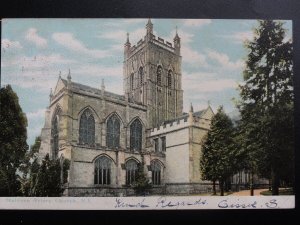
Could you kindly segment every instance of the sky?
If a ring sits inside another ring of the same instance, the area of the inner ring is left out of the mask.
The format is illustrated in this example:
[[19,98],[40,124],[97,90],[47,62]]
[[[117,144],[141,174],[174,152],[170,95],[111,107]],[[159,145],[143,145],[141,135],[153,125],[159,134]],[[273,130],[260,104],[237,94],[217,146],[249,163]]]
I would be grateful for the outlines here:
[[[101,80],[104,79],[106,90],[119,94],[123,94],[123,85],[122,81],[123,51],[127,31],[132,45],[136,44],[146,33],[145,25],[148,19],[3,19],[2,24],[1,51],[1,86],[10,84],[19,97],[19,102],[28,119],[28,145],[33,144],[35,137],[39,135],[44,124],[45,109],[49,104],[50,88],[54,89],[59,76],[60,70],[62,78],[66,78],[70,69],[72,81],[97,88],[101,88]],[[244,63],[247,57],[247,50],[244,45],[245,40],[253,40],[253,30],[258,24],[256,20],[222,20],[200,19],[151,19],[154,26],[154,34],[172,43],[177,28],[181,43],[182,67],[182,87],[184,91],[184,112],[188,111],[191,102],[195,111],[205,109],[209,103],[215,112],[218,106],[222,105],[228,114],[236,111],[233,99],[237,99],[239,95],[237,87],[243,80]],[[284,27],[287,31],[286,41],[292,38],[292,21],[284,21]]]

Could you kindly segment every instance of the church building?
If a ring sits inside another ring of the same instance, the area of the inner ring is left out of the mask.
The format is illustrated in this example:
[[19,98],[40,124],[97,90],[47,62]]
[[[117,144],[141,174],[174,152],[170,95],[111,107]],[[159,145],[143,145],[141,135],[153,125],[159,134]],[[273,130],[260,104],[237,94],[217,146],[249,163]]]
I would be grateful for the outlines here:
[[103,196],[130,195],[130,187],[135,180],[139,166],[143,166],[143,169],[149,178],[154,188],[166,187],[168,185],[174,189],[180,188],[184,191],[193,185],[202,182],[200,169],[201,141],[209,129],[213,112],[210,106],[201,111],[194,112],[192,104],[188,113],[183,113],[183,97],[181,63],[182,65],[181,48],[181,41],[177,31],[172,43],[154,35],[152,21],[149,19],[146,25],[145,36],[133,46],[130,42],[128,33],[124,47],[123,82],[124,94],[120,95],[106,91],[104,81],[99,89],[73,82],[70,71],[65,80],[60,73],[56,86],[50,94],[50,104],[46,111],[45,123],[41,133],[41,146],[39,151],[41,158],[48,154],[53,158],[70,159],[70,166],[67,187],[65,195],[70,196]]

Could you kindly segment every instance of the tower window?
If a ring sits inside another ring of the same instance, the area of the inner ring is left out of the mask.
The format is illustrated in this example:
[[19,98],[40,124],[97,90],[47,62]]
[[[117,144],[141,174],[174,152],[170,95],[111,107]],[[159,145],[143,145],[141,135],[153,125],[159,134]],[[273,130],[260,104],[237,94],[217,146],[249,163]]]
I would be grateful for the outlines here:
[[112,148],[114,148],[119,147],[120,137],[120,122],[117,116],[114,114],[108,119],[107,124],[107,147]]
[[168,88],[171,88],[172,86],[172,72],[170,69],[168,72],[168,78],[167,76],[168,80]]
[[134,76],[133,72],[130,76],[130,90],[132,91],[134,87]]
[[59,116],[61,112],[62,111],[58,110],[53,118],[52,123],[51,135],[52,139],[52,157],[56,159],[58,155],[59,147]]
[[161,86],[161,82],[162,72],[162,67],[160,66],[158,66],[157,71],[157,85]]
[[86,109],[81,116],[80,120],[79,131],[79,142],[80,144],[84,144],[93,145],[95,142],[95,121],[91,111],[89,110],[91,109]]
[[139,72],[140,81],[140,85],[141,87],[144,81],[144,72],[142,67],[140,67]]
[[137,119],[136,118],[130,126],[130,149],[133,150],[141,151],[142,147],[142,126],[141,122]]
[[94,184],[107,185],[111,184],[111,160],[108,158],[104,156],[102,156],[95,161],[95,171]]

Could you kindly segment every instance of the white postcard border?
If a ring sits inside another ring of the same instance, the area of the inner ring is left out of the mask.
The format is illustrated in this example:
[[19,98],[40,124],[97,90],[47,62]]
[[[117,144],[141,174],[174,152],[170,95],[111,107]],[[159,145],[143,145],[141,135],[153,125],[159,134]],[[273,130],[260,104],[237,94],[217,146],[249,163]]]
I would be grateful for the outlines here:
[[197,197],[185,196],[160,196],[138,197],[0,197],[0,209],[13,209],[17,210],[21,209],[40,210],[118,210],[157,210],[196,209],[290,209],[295,208],[295,196],[293,195],[285,196],[261,196],[257,197],[253,196],[201,196]]

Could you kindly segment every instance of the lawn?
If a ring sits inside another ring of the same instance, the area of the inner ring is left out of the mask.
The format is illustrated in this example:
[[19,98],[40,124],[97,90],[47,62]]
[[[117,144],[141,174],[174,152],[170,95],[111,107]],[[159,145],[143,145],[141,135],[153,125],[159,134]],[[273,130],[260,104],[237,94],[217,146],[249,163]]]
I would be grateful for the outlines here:
[[[279,195],[294,195],[294,193],[292,189],[290,188],[280,188],[279,191]],[[272,192],[268,190],[269,191],[263,191],[259,194],[263,195],[268,196],[272,195]]]

